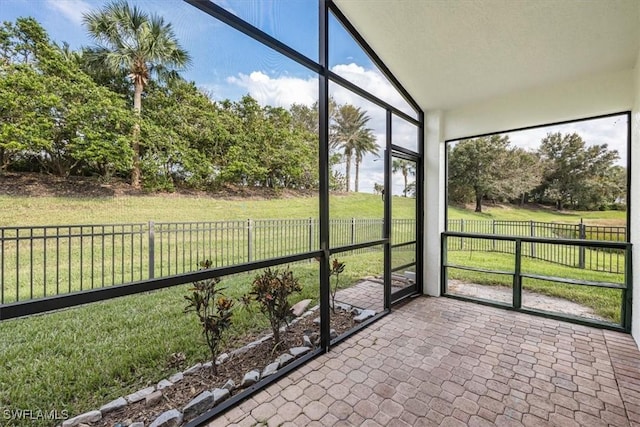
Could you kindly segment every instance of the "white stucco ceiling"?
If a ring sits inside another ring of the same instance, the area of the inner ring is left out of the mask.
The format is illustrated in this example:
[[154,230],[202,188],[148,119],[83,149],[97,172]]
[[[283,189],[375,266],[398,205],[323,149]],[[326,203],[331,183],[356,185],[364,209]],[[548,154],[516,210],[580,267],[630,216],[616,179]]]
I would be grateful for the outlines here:
[[639,52],[640,0],[361,0],[334,0],[340,9],[424,110],[450,110],[519,92],[560,84],[598,74],[633,68]]

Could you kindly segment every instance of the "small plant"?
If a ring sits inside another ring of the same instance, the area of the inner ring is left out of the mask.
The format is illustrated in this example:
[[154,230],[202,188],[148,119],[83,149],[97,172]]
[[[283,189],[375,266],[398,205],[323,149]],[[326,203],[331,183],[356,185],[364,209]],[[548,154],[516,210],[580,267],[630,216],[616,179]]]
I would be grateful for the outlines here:
[[288,299],[294,293],[302,290],[299,280],[293,276],[293,272],[288,268],[282,272],[268,268],[263,273],[256,276],[252,284],[252,289],[249,295],[250,298],[258,302],[260,309],[268,318],[272,329],[274,341],[276,345],[281,342],[279,330],[282,325],[285,324],[287,317],[290,313],[291,306]]
[[[223,294],[224,288],[219,288],[220,278],[213,278],[205,280],[194,282],[191,294],[184,297],[190,303],[185,307],[184,312],[195,312],[199,319],[206,341],[211,353],[212,361],[212,371],[217,375],[217,369],[216,360],[218,356],[221,342],[225,333],[232,324],[233,307],[234,301]],[[212,263],[208,260],[200,263],[201,269],[209,269]]]
[[331,300],[332,300],[331,307],[333,313],[335,314],[335,300],[337,292],[340,287],[340,274],[344,271],[345,263],[339,262],[337,258],[334,258],[332,262],[330,263],[329,276],[334,277],[333,284],[330,288]]

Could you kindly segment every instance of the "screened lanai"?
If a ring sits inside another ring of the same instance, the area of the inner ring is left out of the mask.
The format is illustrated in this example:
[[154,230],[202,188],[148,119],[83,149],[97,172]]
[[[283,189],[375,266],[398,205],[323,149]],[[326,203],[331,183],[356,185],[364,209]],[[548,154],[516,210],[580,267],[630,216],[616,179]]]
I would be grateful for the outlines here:
[[[234,101],[209,100],[249,122],[259,114],[280,121],[304,135],[301,152],[312,159],[303,165],[295,186],[315,202],[312,209],[298,215],[294,201],[273,209],[278,214],[291,209],[292,218],[252,218],[256,211],[241,205],[238,217],[222,221],[152,220],[116,226],[95,225],[3,228],[1,321],[18,322],[73,315],[75,311],[138,299],[131,311],[156,314],[130,330],[138,339],[143,328],[183,314],[160,312],[162,294],[183,302],[182,290],[189,284],[215,279],[244,291],[269,269],[290,269],[303,285],[294,302],[308,301],[302,311],[318,330],[278,357],[272,372],[260,366],[256,380],[241,386],[204,385],[183,404],[164,398],[162,415],[145,413],[145,420],[161,425],[161,417],[174,417],[176,425],[521,425],[633,425],[640,422],[636,386],[640,380],[637,346],[640,340],[638,251],[632,247],[640,241],[640,218],[633,210],[640,202],[637,165],[640,160],[640,3],[633,0],[602,2],[515,2],[503,0],[462,1],[324,0],[291,3],[292,15],[279,3],[184,0],[173,14],[186,30],[181,34],[197,48],[193,60],[213,76],[223,75],[215,67],[252,58],[262,69],[242,70],[221,79],[251,94]],[[546,228],[527,218],[524,233],[493,219],[485,229],[465,217],[455,224],[448,214],[453,191],[450,164],[454,149],[464,141],[602,120],[622,128],[618,166],[626,171],[621,199],[625,203],[624,226],[587,240],[589,223]],[[272,141],[295,139],[268,132],[266,126],[240,141],[246,144],[228,153],[239,187],[288,181],[294,156],[282,156],[254,135],[268,134]],[[571,298],[539,290],[552,288],[587,289],[611,302],[610,316],[574,315],[563,310]],[[357,148],[337,129],[347,114],[361,115],[365,148]],[[180,379],[201,371],[204,361],[165,379],[172,385],[145,378],[148,394],[166,396]],[[96,424],[109,423],[122,407],[146,404],[131,393],[120,408],[92,411]],[[253,154],[262,160],[251,166],[269,168],[269,177],[252,178],[245,161]],[[503,294],[486,295],[480,275],[491,276]],[[541,294],[555,298],[555,305],[533,304]],[[297,38],[282,28],[294,25],[306,28]],[[176,339],[174,332],[162,332],[168,349]],[[75,414],[64,426],[78,425],[86,414]],[[551,270],[538,270],[538,261],[559,264]],[[340,330],[343,315],[358,317]],[[41,242],[44,263],[33,262]],[[206,403],[197,412],[191,408],[201,396]],[[228,177],[217,164],[212,175]],[[202,92],[221,90],[211,82]],[[255,130],[233,122],[243,133]],[[455,292],[464,284],[474,292]],[[179,351],[171,346],[172,363]],[[256,314],[245,314],[248,325]],[[247,348],[262,344],[262,336]]]

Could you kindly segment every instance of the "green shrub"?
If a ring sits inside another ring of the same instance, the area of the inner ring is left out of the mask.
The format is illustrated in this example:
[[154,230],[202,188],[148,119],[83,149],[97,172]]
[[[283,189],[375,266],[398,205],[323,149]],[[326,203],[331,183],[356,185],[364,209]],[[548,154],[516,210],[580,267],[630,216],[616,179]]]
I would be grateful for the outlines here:
[[337,292],[340,286],[340,274],[344,272],[345,263],[339,262],[337,258],[334,258],[330,265],[329,273],[330,277],[334,277],[333,284],[330,289],[332,303],[331,304],[331,309],[335,315],[335,300]]
[[[185,307],[184,312],[195,312],[203,329],[203,333],[211,353],[212,361],[212,371],[217,374],[217,368],[216,361],[220,348],[220,344],[226,332],[230,327],[232,323],[232,318],[234,301],[223,294],[224,288],[218,288],[217,286],[220,282],[219,277],[205,280],[194,282],[191,294],[184,297],[190,303]],[[202,268],[210,268],[211,262],[208,260],[200,264]]]
[[303,290],[298,279],[293,276],[293,272],[288,268],[283,271],[267,269],[262,273],[256,276],[253,282],[249,298],[255,300],[259,305],[261,311],[268,317],[273,334],[274,341],[276,345],[281,342],[279,330],[286,322],[287,316],[289,316],[291,305],[288,298],[295,293]]

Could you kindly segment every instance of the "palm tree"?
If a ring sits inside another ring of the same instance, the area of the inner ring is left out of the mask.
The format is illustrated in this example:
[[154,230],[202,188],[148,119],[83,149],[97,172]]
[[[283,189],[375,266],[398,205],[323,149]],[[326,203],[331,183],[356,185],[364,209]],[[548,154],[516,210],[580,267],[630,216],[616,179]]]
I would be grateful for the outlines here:
[[93,63],[116,74],[125,70],[134,85],[133,110],[138,120],[133,130],[132,143],[134,155],[131,179],[132,186],[138,188],[140,184],[140,119],[142,108],[142,94],[151,77],[155,76],[161,80],[166,80],[177,77],[177,70],[186,67],[191,61],[189,54],[180,46],[170,23],[165,23],[163,18],[154,14],[148,14],[122,0],[117,0],[107,5],[101,10],[83,15],[83,20],[91,37],[96,41],[97,46],[87,51],[91,56]]
[[355,167],[355,179],[354,188],[355,192],[358,192],[359,184],[359,169],[363,159],[363,156],[369,153],[373,154],[377,157],[379,157],[378,152],[378,146],[376,143],[375,137],[370,129],[364,129],[359,137],[354,141]]
[[415,176],[415,166],[414,162],[409,161],[402,159],[394,159],[392,166],[392,172],[394,173],[401,172],[403,176],[404,180],[404,188],[403,193],[404,197],[407,197],[407,192],[409,191],[408,176],[410,175]]
[[350,182],[351,164],[353,156],[356,155],[356,176],[355,189],[358,190],[358,181],[359,165],[364,155],[369,152],[376,153],[377,147],[371,129],[366,127],[370,117],[358,107],[348,104],[339,107],[335,116],[335,122],[332,127],[332,148],[338,147],[342,148],[346,162],[346,191],[350,192]]

